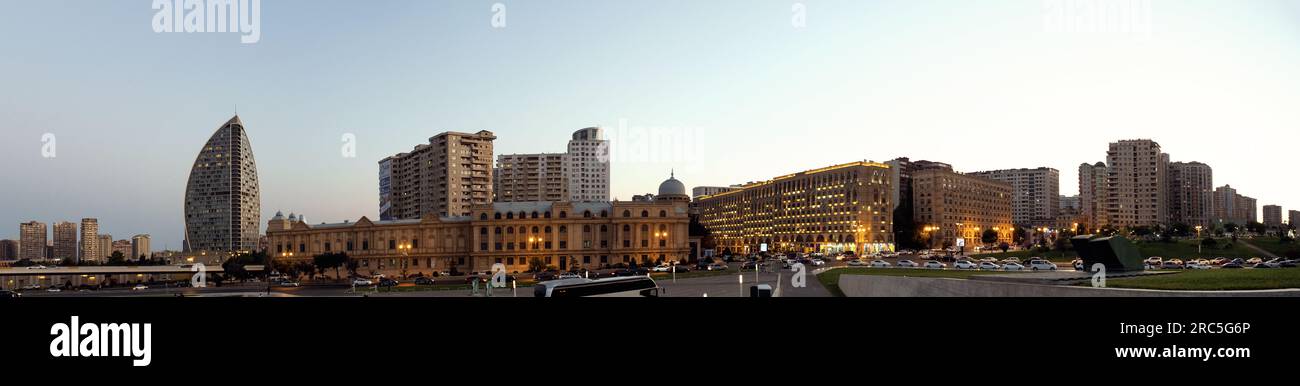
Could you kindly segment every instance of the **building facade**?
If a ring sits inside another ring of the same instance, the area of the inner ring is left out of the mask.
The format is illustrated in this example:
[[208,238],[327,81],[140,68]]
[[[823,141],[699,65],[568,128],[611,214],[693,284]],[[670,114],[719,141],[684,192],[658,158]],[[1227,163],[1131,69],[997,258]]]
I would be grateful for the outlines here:
[[1226,185],[1215,189],[1213,197],[1214,207],[1213,209],[1215,222],[1220,225],[1227,224],[1234,224],[1243,227],[1251,222],[1257,221],[1257,210],[1256,212],[1257,201],[1253,198],[1241,195],[1237,190],[1230,185]]
[[894,250],[892,177],[889,165],[865,161],[844,164],[777,177],[772,180],[748,184],[736,190],[697,198],[696,204],[700,212],[700,223],[710,230],[721,253],[757,253],[766,245],[769,250],[782,251],[835,253],[849,251],[860,254]]
[[1197,226],[1210,227],[1214,216],[1214,196],[1213,173],[1211,166],[1198,162],[1174,162],[1169,164],[1168,175],[1167,201],[1169,208],[1169,224],[1185,224],[1193,227]]
[[1107,159],[1106,199],[1105,204],[1109,225],[1116,228],[1126,228],[1164,224],[1168,217],[1165,204],[1167,187],[1166,172],[1169,157],[1161,151],[1161,146],[1153,140],[1123,140],[1110,144]]
[[259,181],[252,148],[244,126],[239,117],[235,116],[217,129],[200,150],[190,173],[185,196],[185,244],[188,251],[202,251],[234,253],[253,251],[260,235],[261,216]]
[[[1014,194],[1012,184],[960,173],[949,170],[935,168],[912,173],[913,188],[914,220],[922,230],[921,238],[933,248],[946,248],[957,247],[968,252],[978,245],[1005,243],[1011,243],[1014,230],[1012,204]],[[995,243],[983,243],[983,236],[987,230],[992,230],[998,235]],[[1051,222],[1055,225],[1055,216]]]
[[148,258],[152,258],[151,241],[151,236],[147,234],[142,234],[133,236],[131,241],[132,247],[129,256],[136,259],[143,257]]
[[1012,186],[1012,211],[1013,221],[1015,225],[1032,228],[1039,227],[1054,227],[1057,222],[1057,217],[1060,211],[1060,182],[1059,171],[1052,168],[1040,167],[1033,169],[1022,168],[969,173],[967,175],[984,178],[1007,183]]
[[78,261],[78,235],[76,223],[64,221],[53,224],[53,255],[50,256],[54,259],[63,260],[75,262]]
[[81,221],[80,244],[80,254],[79,261],[102,261],[103,254],[100,248],[98,231],[99,229],[97,219],[93,218],[83,218]]
[[1293,229],[1297,229],[1300,225],[1300,211],[1293,210],[1288,212],[1288,225]]
[[42,260],[47,258],[46,250],[47,240],[47,227],[45,223],[34,221],[20,224],[20,240],[19,259]]
[[20,258],[20,241],[6,239],[4,240],[0,240],[0,260],[16,260]]
[[129,260],[135,260],[140,257],[137,255],[133,255],[134,251],[134,246],[131,240],[122,240],[111,241],[111,250],[110,255],[113,253],[121,253],[123,257]]
[[556,202],[569,200],[569,182],[565,169],[566,154],[558,153],[545,153],[541,154],[518,154],[500,155],[493,171],[493,178],[495,202],[532,202],[543,201]]
[[1100,229],[1110,224],[1107,212],[1107,169],[1105,163],[1099,162],[1095,164],[1081,164],[1079,168],[1079,185],[1080,217],[1085,227],[1091,230]]
[[416,146],[411,152],[401,153],[379,161],[380,211],[381,220],[420,219],[426,216],[443,217],[468,216],[474,206],[490,204],[493,199],[492,187],[493,142],[496,138],[491,131],[480,131],[476,133],[446,132],[430,138],[429,143]]
[[604,139],[603,129],[598,127],[591,127],[582,129],[574,132],[567,146],[567,153],[564,159],[566,163],[564,167],[567,173],[569,201],[574,202],[605,202],[610,200],[610,152],[608,140]]
[[734,185],[725,187],[717,186],[700,186],[692,188],[692,198],[698,198],[704,196],[708,196],[715,195],[740,189],[740,185]]
[[593,269],[631,263],[641,265],[687,261],[689,253],[687,201],[660,200],[651,202],[512,202],[483,204],[472,207],[470,216],[440,217],[428,215],[420,219],[372,221],[364,217],[356,222],[314,225],[290,221],[278,214],[268,225],[269,251],[274,258],[305,261],[322,253],[342,252],[357,260],[359,274],[411,275],[416,273],[451,272],[488,272],[496,264],[502,264],[511,272],[527,272],[531,264],[564,270]]
[[111,235],[102,234],[98,236],[98,248],[100,255],[96,257],[101,261],[107,261],[107,258],[111,256],[114,246],[114,242]]
[[1272,228],[1277,228],[1282,226],[1283,222],[1282,212],[1282,207],[1277,205],[1265,205],[1263,208],[1263,224]]

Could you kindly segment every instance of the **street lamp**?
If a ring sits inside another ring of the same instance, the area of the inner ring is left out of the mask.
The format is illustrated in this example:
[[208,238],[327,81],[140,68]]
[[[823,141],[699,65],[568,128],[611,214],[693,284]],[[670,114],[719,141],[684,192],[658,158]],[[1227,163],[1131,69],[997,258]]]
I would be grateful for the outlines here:
[[1201,239],[1201,232],[1204,226],[1198,225],[1194,228],[1197,232],[1197,234],[1198,255],[1202,254],[1203,243]]

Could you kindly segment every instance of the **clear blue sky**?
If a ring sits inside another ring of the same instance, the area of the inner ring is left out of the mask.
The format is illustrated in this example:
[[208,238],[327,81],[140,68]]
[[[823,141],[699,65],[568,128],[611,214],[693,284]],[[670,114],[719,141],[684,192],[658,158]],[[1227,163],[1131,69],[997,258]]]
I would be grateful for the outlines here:
[[[807,27],[792,27],[792,1],[743,0],[729,1],[505,1],[507,28],[491,29],[492,1],[307,1],[263,0],[260,43],[242,45],[235,34],[153,33],[151,1],[0,1],[0,116],[2,180],[0,238],[17,238],[18,222],[99,218],[103,231],[119,239],[138,233],[152,233],[156,249],[181,247],[183,193],[190,165],[206,138],[238,108],[249,131],[261,177],[263,221],[278,210],[306,213],[311,222],[377,217],[377,160],[404,151],[442,131],[494,130],[498,153],[561,152],[571,131],[591,125],[675,128],[695,151],[657,160],[615,159],[612,193],[619,198],[653,191],[672,169],[689,186],[739,183],[847,161],[905,156],[949,162],[961,170],[1048,166],[1062,170],[1062,194],[1076,194],[1076,165],[1103,160],[1108,141],[1153,137],[1178,161],[1201,161],[1214,166],[1216,185],[1230,184],[1263,203],[1300,209],[1294,174],[1300,112],[1300,1],[1151,1],[1150,16],[1124,24],[1147,33],[1051,27],[1052,1],[921,1],[807,0]],[[347,132],[358,136],[357,158],[340,157],[340,137]],[[40,137],[45,132],[57,135],[57,158],[42,158]],[[1062,13],[1091,26],[1084,8]]]

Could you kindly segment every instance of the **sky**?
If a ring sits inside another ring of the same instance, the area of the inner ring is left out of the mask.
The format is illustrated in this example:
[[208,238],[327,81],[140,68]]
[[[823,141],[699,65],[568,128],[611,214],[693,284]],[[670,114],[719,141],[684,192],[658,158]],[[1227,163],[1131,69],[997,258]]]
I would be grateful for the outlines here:
[[[240,33],[155,32],[153,1],[0,1],[0,166],[0,238],[18,238],[18,223],[33,220],[49,223],[97,217],[102,232],[120,239],[151,233],[155,249],[182,247],[184,189],[193,160],[208,137],[238,110],[251,140],[260,177],[263,224],[277,211],[304,213],[311,224],[378,217],[377,162],[445,131],[494,131],[496,154],[562,152],[572,131],[591,126],[604,126],[612,139],[612,195],[623,200],[654,190],[672,172],[689,187],[743,183],[840,163],[906,157],[948,162],[961,171],[1047,166],[1060,170],[1062,195],[1077,195],[1077,165],[1103,161],[1108,143],[1121,139],[1154,138],[1175,161],[1201,161],[1214,167],[1215,186],[1229,184],[1260,202],[1300,210],[1294,175],[1300,111],[1300,1],[1125,0],[885,1],[664,0],[523,1],[346,0],[263,0],[256,43],[242,43]],[[344,156],[344,134],[354,135],[355,157]],[[53,134],[53,157],[47,157],[47,134]]]

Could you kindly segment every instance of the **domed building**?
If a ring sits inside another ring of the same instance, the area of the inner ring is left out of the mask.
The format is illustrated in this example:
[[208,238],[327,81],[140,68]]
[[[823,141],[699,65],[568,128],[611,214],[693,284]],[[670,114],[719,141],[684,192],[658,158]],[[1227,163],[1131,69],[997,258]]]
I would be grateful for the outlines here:
[[690,202],[691,198],[686,192],[685,184],[675,178],[675,172],[670,172],[670,178],[660,184],[657,195],[655,197],[655,201],[663,201]]

